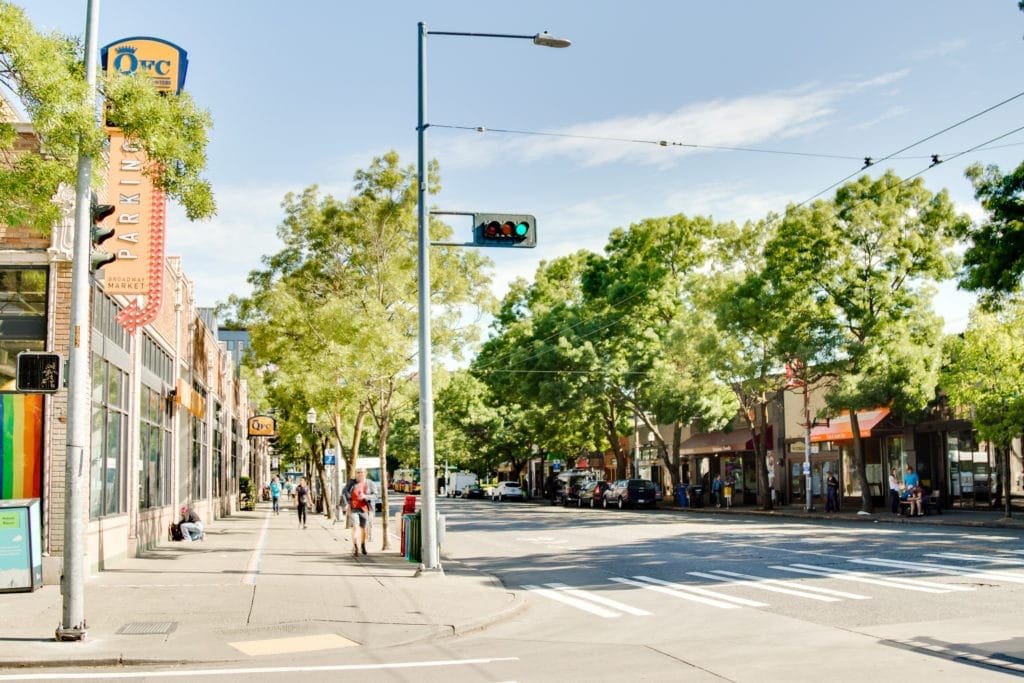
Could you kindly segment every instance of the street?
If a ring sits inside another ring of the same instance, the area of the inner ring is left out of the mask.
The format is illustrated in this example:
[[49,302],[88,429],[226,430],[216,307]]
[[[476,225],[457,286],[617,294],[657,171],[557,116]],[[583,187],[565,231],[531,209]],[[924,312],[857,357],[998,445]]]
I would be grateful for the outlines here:
[[[499,681],[638,680],[858,680],[910,669],[931,680],[991,680],[1024,674],[1024,641],[1016,636],[1024,626],[1024,531],[1009,529],[764,518],[739,514],[684,514],[668,510],[592,510],[519,503],[444,499],[440,504],[448,525],[443,554],[448,575],[478,571],[492,575],[523,597],[523,608],[497,624],[456,637],[421,636],[410,644],[326,648],[303,653],[257,654],[244,662],[165,666],[5,671],[0,680],[83,679],[102,680],[111,678],[217,680],[241,674],[270,681],[300,674],[307,680],[337,680],[354,674],[388,681]],[[285,613],[276,635],[299,632],[302,621],[341,624],[341,613],[357,599],[348,585],[351,558],[338,557],[336,545],[298,545],[305,534],[282,516],[268,534],[275,552],[267,555],[250,580],[265,588],[252,603],[237,601],[268,625],[276,622],[267,608]],[[330,587],[325,598],[297,610],[304,587],[315,581]],[[317,575],[302,575],[279,563],[300,550]],[[380,602],[381,617],[402,620],[397,600]],[[132,598],[144,606],[147,594],[136,583],[130,587]]]

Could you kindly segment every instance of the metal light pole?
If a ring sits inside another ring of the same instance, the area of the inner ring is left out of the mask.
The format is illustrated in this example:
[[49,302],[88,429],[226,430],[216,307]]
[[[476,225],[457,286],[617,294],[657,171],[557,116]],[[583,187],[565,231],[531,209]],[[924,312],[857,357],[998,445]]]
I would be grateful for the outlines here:
[[806,499],[805,506],[805,510],[809,512],[814,510],[813,502],[811,464],[810,458],[811,454],[811,433],[813,425],[810,415],[808,382],[805,377],[803,384],[803,396],[805,420],[805,455],[804,460]]
[[[90,468],[91,380],[90,340],[91,336],[90,309],[91,290],[90,281],[91,223],[90,206],[91,156],[80,152],[77,167],[74,242],[72,269],[71,336],[69,342],[68,415],[65,472],[65,497],[62,593],[62,621],[55,633],[56,639],[62,641],[79,641],[85,639],[87,627],[84,612],[84,506],[86,502],[84,484]],[[85,43],[84,47],[87,91],[87,104],[95,112],[98,59],[97,51],[99,0],[88,0]]]
[[520,35],[434,31],[428,31],[424,22],[418,22],[418,157],[417,180],[418,214],[418,304],[419,324],[418,328],[420,440],[421,500],[421,538],[422,560],[419,572],[442,572],[437,543],[436,488],[434,454],[431,339],[428,210],[426,204],[427,181],[426,138],[426,67],[426,39],[428,35],[439,35],[528,39],[539,45],[550,47],[569,47],[570,41],[553,36],[545,32],[534,35]]

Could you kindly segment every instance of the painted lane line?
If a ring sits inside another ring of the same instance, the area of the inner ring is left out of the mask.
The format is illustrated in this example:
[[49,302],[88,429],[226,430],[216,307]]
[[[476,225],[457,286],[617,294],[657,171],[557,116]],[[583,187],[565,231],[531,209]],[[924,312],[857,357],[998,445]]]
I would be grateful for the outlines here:
[[621,616],[621,613],[609,610],[571,596],[563,595],[560,591],[541,587],[534,585],[523,585],[522,588],[544,597],[576,608],[596,615],[605,618],[617,618]]
[[561,583],[546,583],[545,586],[568,594],[579,598],[593,602],[630,614],[637,616],[650,616],[650,612],[580,589],[576,589]]
[[268,529],[273,511],[268,511],[256,544],[251,554],[241,581],[242,584],[255,585],[262,554],[265,544]]
[[890,560],[879,558],[852,559],[854,563],[931,572],[977,578],[997,579],[1014,583],[1024,583],[1024,575],[1008,572],[975,569],[930,563]]
[[800,565],[788,566],[774,565],[769,568],[783,571],[857,582],[888,587],[929,593],[940,594],[950,592],[942,589],[901,583],[873,578],[857,572],[824,570],[808,565]]
[[619,577],[610,577],[610,580],[619,583],[633,586],[660,593],[674,597],[722,609],[738,609],[739,605],[713,600],[696,595],[673,590],[662,586],[654,585]]
[[844,597],[851,599],[870,599],[864,596],[825,589],[818,590],[796,583],[774,580],[769,578],[723,570],[712,570],[712,574],[690,573],[715,580],[726,582],[732,579],[741,579],[733,582],[733,584],[825,602],[839,602]]
[[241,676],[255,674],[279,674],[309,672],[370,671],[447,667],[452,666],[475,666],[494,663],[519,661],[519,657],[486,658],[401,662],[370,664],[349,664],[312,666],[256,667],[217,669],[134,670],[128,672],[92,672],[80,673],[70,672],[0,675],[0,681],[53,680],[98,680],[214,676]]
[[715,574],[734,575],[742,578],[753,579],[766,584],[782,586],[796,590],[805,591],[847,599],[856,600],[870,600],[872,597],[863,595],[827,588],[784,580],[730,572],[723,570],[711,570]]
[[755,607],[767,607],[768,604],[716,592],[698,587],[661,580],[645,576],[633,576],[634,579],[651,583],[666,587],[674,590],[701,595],[734,603],[744,606]]
[[958,553],[927,553],[923,556],[937,558],[970,561],[986,562],[994,564],[1002,564],[1014,566],[1020,566],[1024,565],[1024,559],[997,556],[977,555]]
[[[931,589],[937,589],[943,592],[969,592],[975,590],[975,587],[953,584],[949,584],[931,580],[924,580],[898,576],[886,575],[874,575],[879,579],[894,583]],[[815,568],[827,571],[844,571],[826,567],[819,567],[812,565],[802,565],[798,564],[794,566],[800,566],[810,568]],[[869,575],[862,572],[851,572],[860,575]],[[857,560],[849,560],[850,562],[857,563]]]

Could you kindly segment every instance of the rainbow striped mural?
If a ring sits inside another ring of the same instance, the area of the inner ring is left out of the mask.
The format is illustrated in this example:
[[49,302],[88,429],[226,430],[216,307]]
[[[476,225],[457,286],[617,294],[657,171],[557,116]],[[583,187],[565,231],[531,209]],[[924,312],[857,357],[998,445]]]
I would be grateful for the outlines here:
[[4,427],[0,441],[0,499],[41,498],[42,434],[43,397],[39,394],[1,394],[0,399],[0,423]]

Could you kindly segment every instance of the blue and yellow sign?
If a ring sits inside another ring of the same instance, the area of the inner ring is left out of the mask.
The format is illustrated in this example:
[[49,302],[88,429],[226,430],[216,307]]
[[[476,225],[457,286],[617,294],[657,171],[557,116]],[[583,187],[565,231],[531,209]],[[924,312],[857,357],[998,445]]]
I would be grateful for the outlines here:
[[139,36],[119,40],[109,44],[101,49],[101,63],[104,71],[114,70],[125,75],[140,73],[150,77],[159,91],[179,93],[184,85],[188,65],[187,52],[175,44],[158,38]]

